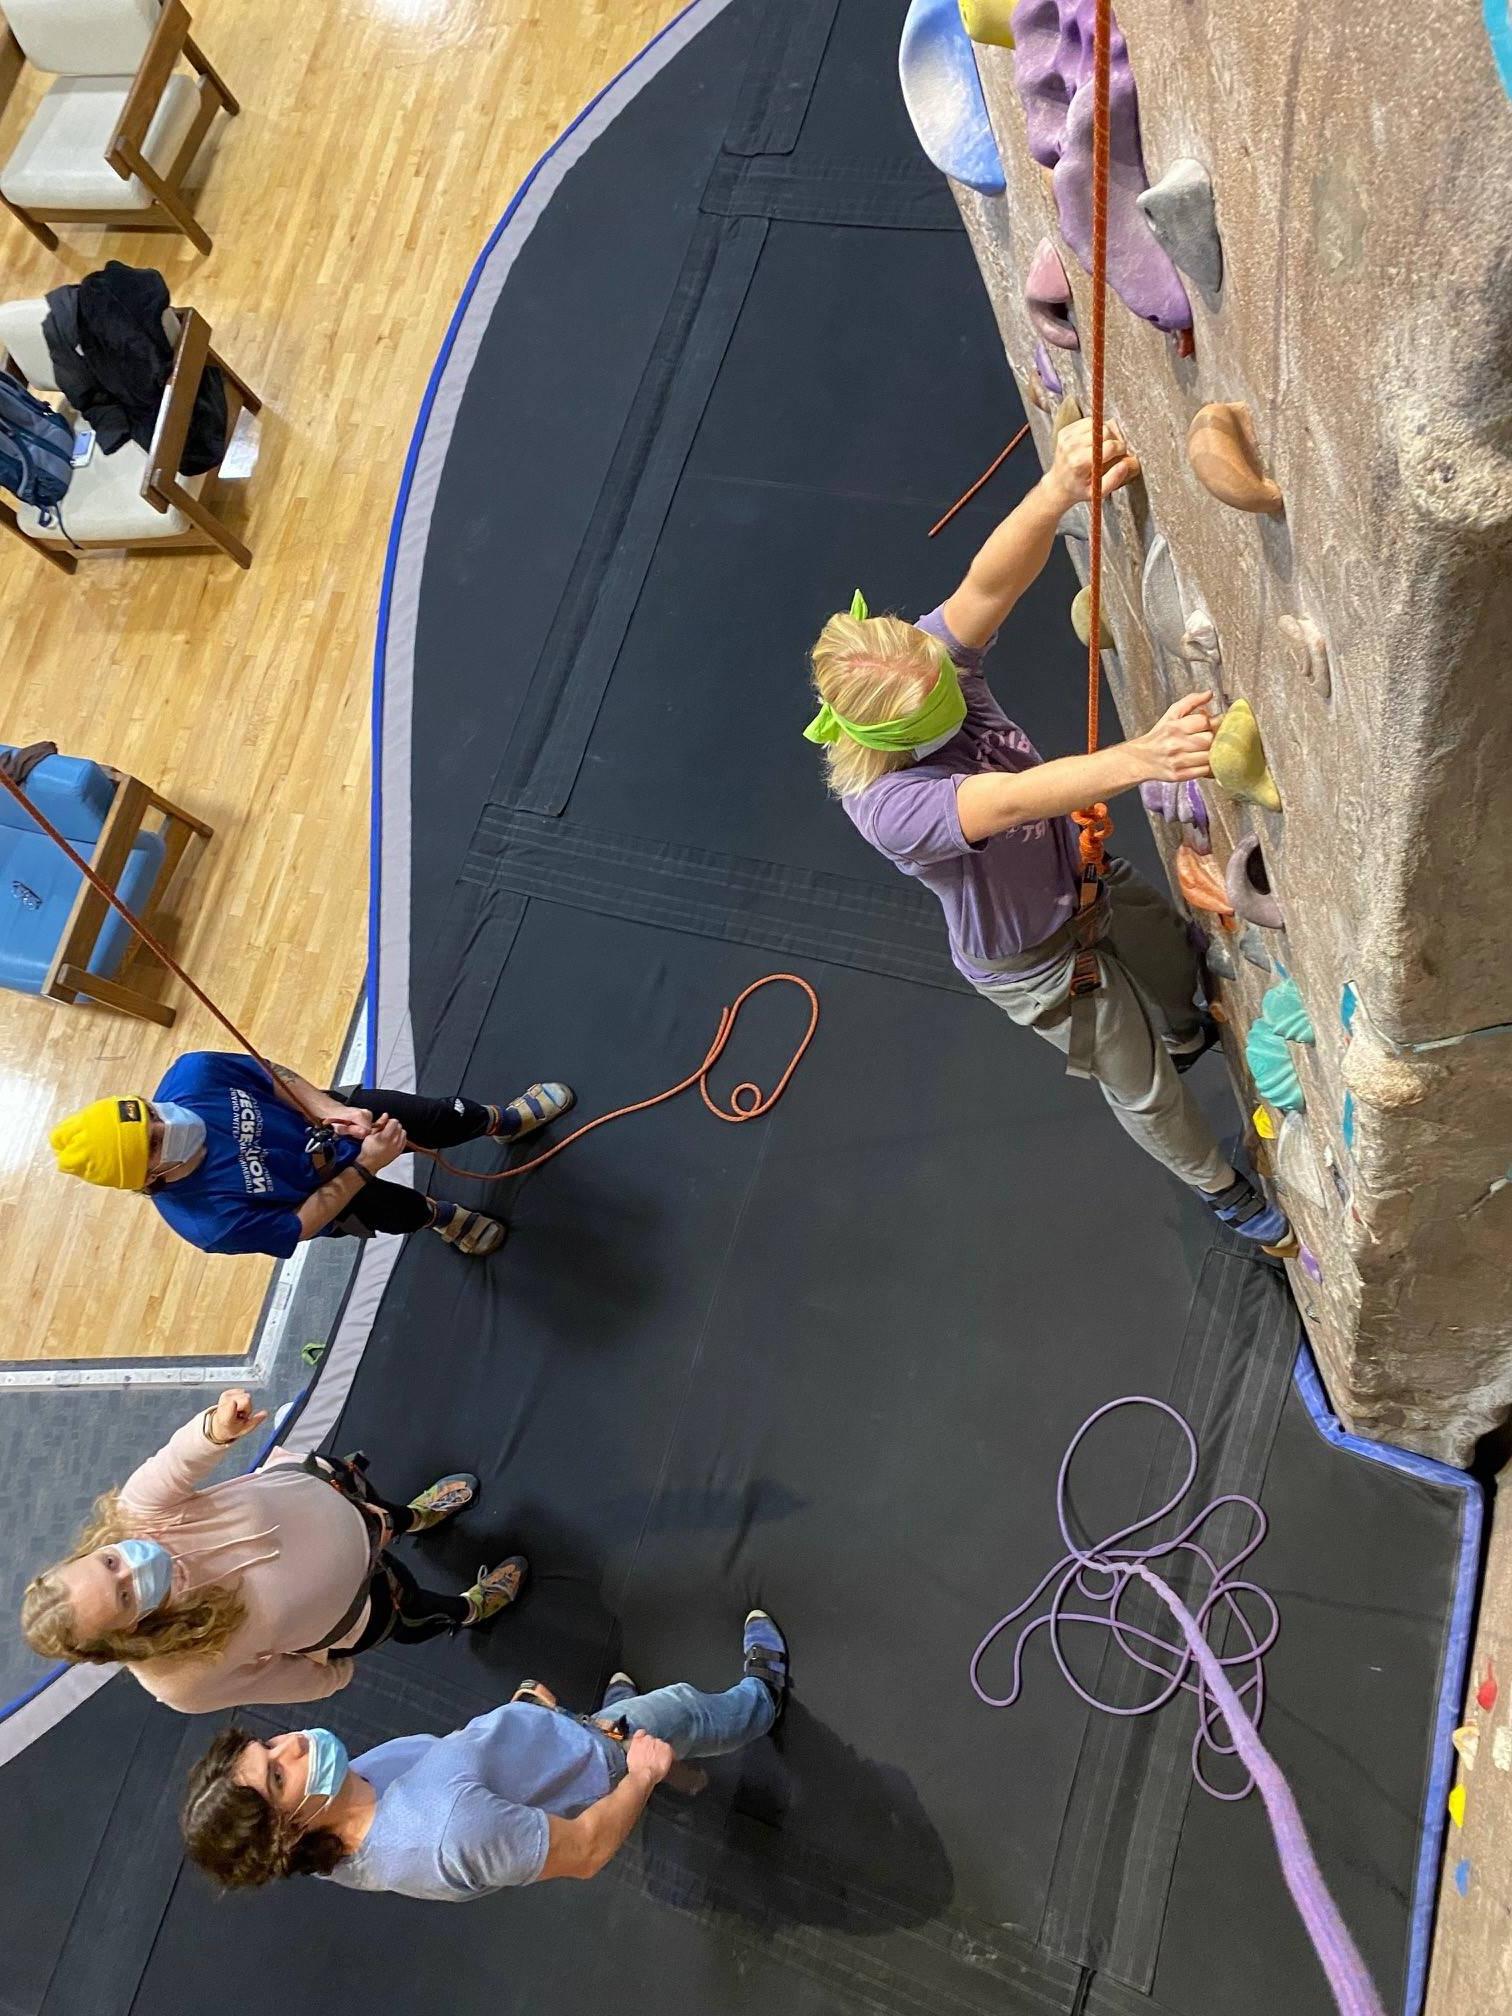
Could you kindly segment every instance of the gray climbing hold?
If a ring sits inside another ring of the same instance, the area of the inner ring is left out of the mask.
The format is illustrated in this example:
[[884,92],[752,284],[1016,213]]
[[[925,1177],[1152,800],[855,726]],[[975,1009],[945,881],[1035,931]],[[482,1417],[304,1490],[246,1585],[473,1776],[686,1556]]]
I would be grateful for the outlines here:
[[1157,241],[1179,269],[1188,275],[1209,300],[1218,294],[1223,276],[1223,250],[1217,226],[1212,179],[1204,166],[1193,158],[1175,160],[1163,176],[1135,199]]
[[1238,948],[1242,956],[1250,963],[1269,975],[1273,970],[1273,963],[1264,942],[1253,925],[1246,924],[1238,939]]
[[1164,536],[1157,536],[1152,543],[1144,566],[1142,583],[1142,603],[1146,624],[1155,643],[1162,652],[1180,656],[1187,626],[1178,579],[1168,544]]
[[1320,1209],[1326,1206],[1327,1196],[1306,1120],[1298,1113],[1290,1113],[1284,1118],[1276,1144],[1275,1161],[1277,1178],[1283,1187]]
[[1088,505],[1080,502],[1063,515],[1060,524],[1060,531],[1066,538],[1090,543],[1090,513]]
[[1232,954],[1221,933],[1216,933],[1207,940],[1204,961],[1209,974],[1230,981],[1236,980],[1238,976]]
[[1266,929],[1281,930],[1285,928],[1284,915],[1279,901],[1272,891],[1259,836],[1249,835],[1239,843],[1231,855],[1225,871],[1225,885],[1234,914],[1246,922]]

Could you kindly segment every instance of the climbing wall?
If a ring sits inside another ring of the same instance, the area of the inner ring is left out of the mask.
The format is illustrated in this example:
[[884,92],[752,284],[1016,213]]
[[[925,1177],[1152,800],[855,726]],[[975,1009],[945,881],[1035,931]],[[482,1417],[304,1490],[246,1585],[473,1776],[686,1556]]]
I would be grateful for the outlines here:
[[[1319,8],[1309,0],[1118,0],[1113,56],[1107,403],[1142,459],[1144,477],[1105,513],[1107,669],[1126,733],[1146,728],[1179,693],[1212,684],[1228,709],[1214,762],[1222,783],[1144,795],[1172,880],[1212,940],[1230,1064],[1262,1160],[1304,1242],[1291,1279],[1337,1407],[1352,1427],[1458,1461],[1512,1401],[1512,508],[1512,103],[1499,59],[1500,1],[1431,0],[1389,16],[1360,0]],[[1000,173],[954,183],[1043,459],[1067,399],[1088,407],[1092,0],[969,4],[981,93],[913,89],[903,80],[923,143],[941,165],[957,168],[973,122],[986,117]],[[963,34],[955,1],[915,0],[910,27],[924,50]],[[1066,521],[1071,555],[1086,578],[1086,511]]]

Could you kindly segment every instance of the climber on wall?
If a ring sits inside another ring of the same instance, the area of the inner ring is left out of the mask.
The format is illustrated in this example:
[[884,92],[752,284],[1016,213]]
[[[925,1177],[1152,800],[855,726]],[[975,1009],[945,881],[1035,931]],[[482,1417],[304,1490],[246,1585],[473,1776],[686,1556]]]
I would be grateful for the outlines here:
[[[901,870],[934,891],[945,911],[954,963],[981,995],[1063,1051],[1071,1074],[1094,1078],[1130,1138],[1196,1190],[1224,1223],[1250,1240],[1270,1246],[1289,1237],[1288,1221],[1227,1158],[1180,1076],[1216,1039],[1216,1029],[1197,1004],[1199,960],[1172,904],[1123,861],[1110,858],[1096,908],[1079,912],[1079,855],[1072,811],[1154,780],[1176,781],[1210,776],[1211,692],[1192,693],[1177,701],[1147,734],[1096,752],[1046,762],[993,698],[980,668],[1000,626],[1045,566],[1064,513],[1091,495],[1092,423],[1079,420],[1058,435],[1050,470],[986,541],[954,594],[916,623],[868,615],[862,601],[828,621],[812,651],[812,676],[822,709],[805,733],[825,749],[829,785],[863,836]],[[1137,477],[1140,465],[1117,428],[1105,427],[1103,494],[1108,496]],[[1073,968],[1082,945],[1095,945],[1100,985],[1072,998]]]
[[272,1065],[272,1076],[252,1057],[199,1051],[179,1058],[153,1095],[103,1098],[57,1124],[50,1137],[60,1170],[98,1184],[147,1193],[172,1228],[192,1244],[216,1254],[261,1253],[287,1259],[301,1241],[324,1234],[406,1233],[428,1228],[460,1253],[484,1258],[502,1247],[507,1227],[493,1216],[378,1178],[414,1141],[441,1150],[482,1137],[517,1142],[566,1112],[575,1100],[571,1087],[539,1082],[506,1106],[365,1088],[344,1094],[318,1090],[285,1065]]

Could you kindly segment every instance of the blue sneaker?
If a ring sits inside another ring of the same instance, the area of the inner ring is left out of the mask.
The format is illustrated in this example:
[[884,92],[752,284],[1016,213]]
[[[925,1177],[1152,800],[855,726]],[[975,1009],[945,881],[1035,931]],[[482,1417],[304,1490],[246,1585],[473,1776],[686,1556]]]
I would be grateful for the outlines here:
[[789,1683],[789,1664],[787,1644],[781,1632],[765,1610],[753,1609],[746,1617],[743,1630],[743,1676],[758,1678],[770,1691],[776,1704],[779,1720],[785,1707]]
[[1292,1229],[1286,1214],[1270,1201],[1240,1172],[1229,1186],[1216,1192],[1199,1192],[1206,1204],[1225,1225],[1245,1239],[1267,1248],[1282,1245],[1292,1238]]

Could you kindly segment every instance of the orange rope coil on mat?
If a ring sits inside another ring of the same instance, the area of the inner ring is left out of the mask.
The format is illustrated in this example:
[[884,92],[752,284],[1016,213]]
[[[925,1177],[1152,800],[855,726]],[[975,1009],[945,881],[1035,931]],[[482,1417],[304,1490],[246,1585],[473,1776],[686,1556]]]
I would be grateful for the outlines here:
[[[820,1011],[818,992],[808,981],[792,973],[774,973],[756,979],[730,1004],[722,1007],[716,1035],[700,1066],[677,1084],[651,1097],[599,1116],[530,1160],[497,1172],[481,1172],[454,1165],[437,1151],[410,1143],[410,1152],[428,1157],[450,1173],[479,1183],[507,1180],[539,1167],[588,1134],[614,1121],[670,1101],[697,1084],[706,1109],[719,1120],[736,1125],[764,1116],[782,1096],[815,1035]],[[708,1076],[726,1049],[743,1004],[762,988],[781,983],[798,987],[806,998],[809,1012],[807,1026],[779,1080],[768,1094],[748,1080],[733,1088],[727,1110],[710,1094]],[[324,1124],[295,1090],[278,1079],[271,1064],[114,891],[11,778],[0,769],[0,784],[58,847],[87,882],[118,913],[136,935],[266,1073],[273,1084],[282,1087],[314,1127]]]

